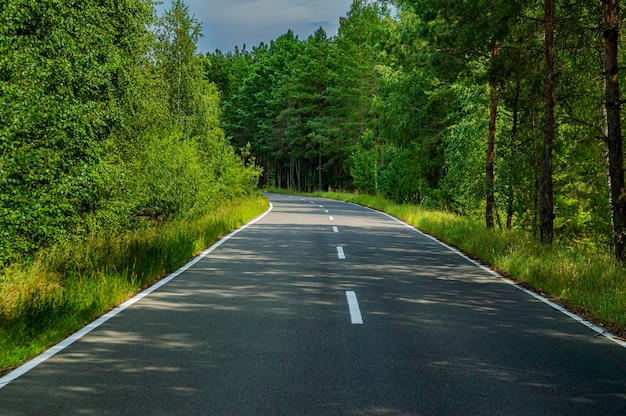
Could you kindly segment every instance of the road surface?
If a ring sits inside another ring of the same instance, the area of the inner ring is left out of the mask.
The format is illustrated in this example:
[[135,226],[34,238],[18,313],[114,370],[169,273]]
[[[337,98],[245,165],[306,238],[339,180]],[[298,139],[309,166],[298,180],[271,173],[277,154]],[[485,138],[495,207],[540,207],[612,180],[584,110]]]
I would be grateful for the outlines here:
[[0,388],[0,415],[472,415],[626,415],[626,350],[420,233],[382,214],[352,204],[309,197],[269,195],[274,207],[266,216],[226,241],[173,280],[133,304],[41,364]]

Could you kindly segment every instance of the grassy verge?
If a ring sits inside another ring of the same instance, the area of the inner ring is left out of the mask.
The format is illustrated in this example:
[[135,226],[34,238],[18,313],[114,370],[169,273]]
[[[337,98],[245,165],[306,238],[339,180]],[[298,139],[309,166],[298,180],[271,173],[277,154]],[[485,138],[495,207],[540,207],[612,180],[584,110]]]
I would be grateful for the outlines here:
[[551,246],[542,244],[526,232],[514,231],[487,230],[482,222],[449,213],[425,210],[413,205],[396,204],[382,198],[356,194],[316,193],[317,196],[352,202],[386,212],[455,247],[504,274],[561,304],[621,337],[626,337],[626,269],[614,263],[609,253],[590,247],[565,246],[556,244]]
[[173,222],[161,227],[132,232],[122,235],[88,238],[81,242],[70,245],[58,246],[44,252],[29,266],[17,265],[0,272],[0,374],[41,352],[172,271],[180,267],[223,235],[242,225],[267,209],[268,201],[259,195],[248,199],[238,200],[215,209],[205,216],[191,222]]

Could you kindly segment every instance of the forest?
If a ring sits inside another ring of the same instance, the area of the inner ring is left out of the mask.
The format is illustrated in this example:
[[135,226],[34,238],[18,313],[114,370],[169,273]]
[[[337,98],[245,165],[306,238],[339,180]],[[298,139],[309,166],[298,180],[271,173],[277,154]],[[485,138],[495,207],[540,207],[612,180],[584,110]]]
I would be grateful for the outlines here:
[[213,204],[253,192],[257,185],[298,190],[343,190],[383,196],[392,200],[484,219],[487,228],[528,230],[546,243],[568,241],[610,248],[618,261],[626,257],[626,198],[621,138],[620,65],[623,57],[618,0],[544,0],[445,2],[430,0],[355,0],[346,15],[340,19],[338,33],[330,37],[321,27],[306,39],[300,39],[290,30],[270,43],[200,54],[195,49],[202,28],[181,0],[158,18],[152,2],[139,0],[96,1],[92,2],[12,0],[0,5],[0,267],[27,259],[42,248],[90,235],[137,229],[152,224],[201,215]]
[[152,2],[141,0],[57,1],[10,0],[0,3],[0,268],[19,262],[28,262],[39,250],[54,245],[83,239],[87,236],[115,234],[161,224],[173,219],[189,219],[204,214],[221,201],[255,192],[259,171],[252,165],[245,166],[220,127],[219,92],[205,77],[203,59],[195,50],[201,28],[182,1],[176,1],[162,17],[157,18]]
[[625,218],[618,62],[623,62],[621,23],[617,0],[591,1],[582,0],[448,1],[416,0],[378,1],[355,0],[346,16],[341,18],[337,36],[330,36],[321,28],[306,39],[299,39],[291,30],[268,44],[209,53],[204,61],[206,73],[221,93],[222,126],[236,148],[246,149],[262,170],[261,185],[302,191],[323,190],[356,191],[484,219],[486,227],[527,230],[546,243],[588,244],[611,249],[616,259],[624,261],[624,230]]

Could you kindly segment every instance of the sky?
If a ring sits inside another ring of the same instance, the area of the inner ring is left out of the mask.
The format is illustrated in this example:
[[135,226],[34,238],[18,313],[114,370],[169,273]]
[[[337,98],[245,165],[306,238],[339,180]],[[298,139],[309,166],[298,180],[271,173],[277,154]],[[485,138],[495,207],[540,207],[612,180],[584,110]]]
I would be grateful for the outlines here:
[[[183,1],[189,7],[189,14],[202,24],[203,37],[198,42],[198,53],[212,52],[219,49],[225,52],[234,50],[235,45],[241,47],[245,44],[249,50],[263,42],[268,43],[285,33],[290,29],[301,39],[305,39],[316,31],[321,25],[330,37],[337,34],[340,18],[348,13],[352,0],[188,0]],[[170,8],[170,0],[162,0],[163,4],[156,7],[160,16],[163,11]]]

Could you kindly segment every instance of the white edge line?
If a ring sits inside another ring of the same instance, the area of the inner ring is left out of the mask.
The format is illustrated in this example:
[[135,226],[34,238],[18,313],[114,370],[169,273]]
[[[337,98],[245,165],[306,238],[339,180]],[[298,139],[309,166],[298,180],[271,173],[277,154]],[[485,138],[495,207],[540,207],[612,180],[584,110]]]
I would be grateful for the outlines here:
[[424,232],[398,219],[387,213],[359,205],[359,206],[383,215],[395,221],[436,242],[470,262],[496,277],[501,279],[518,289],[553,308],[592,330],[599,335],[601,335],[620,346],[626,349],[626,341],[619,339],[615,335],[610,333],[579,316],[567,310],[559,305],[536,293],[523,287],[511,280],[506,278],[495,271],[476,261],[470,258],[455,248]]
[[116,307],[110,311],[52,347],[12,371],[0,379],[0,389],[1,389],[16,379],[25,374],[46,360],[52,357],[106,322],[118,314],[165,285],[179,276],[212,252],[221,246],[225,242],[240,232],[262,219],[271,212],[273,208],[271,201],[268,210],[264,213],[236,230],[225,236],[176,271],[170,274],[153,285]]
[[346,293],[351,319],[352,324],[363,324],[362,316],[360,310],[358,302],[356,295],[354,291],[347,291]]

